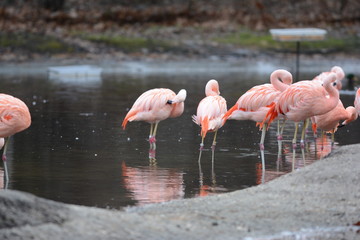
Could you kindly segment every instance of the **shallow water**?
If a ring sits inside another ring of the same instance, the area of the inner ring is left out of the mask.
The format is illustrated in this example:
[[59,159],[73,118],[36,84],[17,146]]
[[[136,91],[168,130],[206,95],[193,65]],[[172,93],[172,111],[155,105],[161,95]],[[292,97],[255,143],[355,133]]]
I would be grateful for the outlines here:
[[[168,73],[145,75],[103,74],[102,79],[93,79],[89,81],[57,80],[48,79],[47,74],[8,74],[0,76],[0,86],[3,92],[19,97],[29,106],[32,116],[32,124],[30,128],[12,137],[8,152],[10,179],[8,188],[29,192],[41,197],[68,203],[107,208],[119,208],[130,205],[139,205],[176,199],[196,197],[232,191],[260,184],[263,178],[258,143],[260,139],[260,134],[254,123],[249,121],[228,121],[218,134],[213,169],[211,162],[211,151],[212,133],[208,134],[200,167],[197,160],[200,140],[199,127],[191,121],[191,115],[195,114],[198,102],[204,97],[204,86],[209,79],[214,78],[219,81],[221,94],[226,98],[229,108],[235,103],[239,96],[254,85],[267,82],[269,77],[264,73],[243,72],[227,74],[223,73],[209,73],[173,75]],[[150,163],[148,156],[149,144],[147,140],[149,133],[149,124],[140,122],[129,123],[125,131],[121,129],[121,123],[128,110],[136,99],[142,92],[155,87],[165,87],[178,91],[184,87],[188,93],[184,112],[181,117],[164,121],[159,124],[157,142],[156,163]],[[265,141],[266,170],[264,178],[268,181],[290,171],[292,167],[292,152],[290,143],[293,127],[289,122],[284,134],[283,153],[278,161],[278,147],[276,137],[276,123],[271,126]],[[309,164],[330,152],[330,138],[318,139],[316,147],[311,133],[309,132],[305,164]],[[336,146],[360,142],[359,120],[346,127],[340,129],[336,135]],[[347,93],[341,96],[345,106],[353,103],[354,95]],[[296,168],[301,168],[304,164],[299,149],[296,155]],[[309,78],[317,75],[309,73]]]

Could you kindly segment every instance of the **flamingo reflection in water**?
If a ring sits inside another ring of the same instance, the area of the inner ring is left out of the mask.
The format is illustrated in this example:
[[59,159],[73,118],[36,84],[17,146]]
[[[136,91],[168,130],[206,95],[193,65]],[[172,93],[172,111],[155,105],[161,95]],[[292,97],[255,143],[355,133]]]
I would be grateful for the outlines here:
[[216,180],[216,176],[214,168],[214,162],[212,162],[211,171],[211,175],[210,184],[205,184],[206,178],[204,181],[204,176],[202,168],[200,162],[199,163],[199,192],[198,196],[205,196],[217,194],[223,192],[228,192],[228,190],[224,187],[220,185],[217,184]]
[[125,129],[128,122],[137,121],[144,121],[150,123],[150,127],[149,142],[150,146],[149,151],[149,157],[150,161],[154,161],[156,153],[156,134],[159,122],[168,118],[172,118],[179,117],[183,113],[184,109],[184,103],[187,94],[186,90],[182,89],[176,95],[172,90],[164,88],[155,88],[157,89],[152,89],[145,92],[137,99],[125,117],[122,123],[123,130]]
[[5,176],[4,175],[5,171],[1,169],[0,172],[0,189],[6,189],[7,187],[5,182],[4,179]]
[[160,168],[156,166],[132,167],[127,166],[125,162],[122,162],[122,176],[124,183],[126,189],[131,192],[134,200],[136,200],[138,205],[142,205],[150,203],[157,203],[164,202],[176,199],[181,199],[184,197],[183,174],[175,169]]
[[333,150],[331,142],[331,137],[327,135],[324,135],[318,138],[310,139],[306,143],[308,150],[300,157],[296,157],[294,165],[293,158],[292,146],[291,142],[284,144],[283,153],[284,161],[282,167],[282,169],[290,168],[294,169],[301,168],[314,162],[315,161],[327,156]]
[[276,170],[270,169],[265,170],[267,171],[263,171],[263,168],[261,163],[256,163],[256,184],[259,185],[270,181],[282,175],[286,174],[286,172],[279,169],[279,165],[277,165],[277,169]]
[[333,144],[331,136],[323,135],[319,138],[316,138],[314,142],[311,144],[310,145],[310,151],[314,151],[315,155],[315,159],[320,159],[330,154],[333,149]]

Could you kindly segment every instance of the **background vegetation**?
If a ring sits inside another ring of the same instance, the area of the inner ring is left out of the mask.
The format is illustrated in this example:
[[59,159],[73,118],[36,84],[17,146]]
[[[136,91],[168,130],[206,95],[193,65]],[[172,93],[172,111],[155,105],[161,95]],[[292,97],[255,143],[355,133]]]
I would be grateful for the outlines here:
[[269,33],[270,28],[313,27],[325,28],[328,32],[327,40],[318,42],[304,42],[301,49],[308,53],[329,53],[344,52],[348,54],[360,54],[360,1],[354,0],[301,0],[297,1],[275,0],[224,0],[220,1],[210,0],[116,0],[2,0],[0,4],[0,59],[8,60],[30,59],[45,56],[52,56],[61,54],[94,57],[104,54],[115,54],[119,57],[145,55],[151,57],[170,55],[180,55],[188,57],[209,56],[222,52],[227,53],[239,48],[262,51],[294,51],[293,44],[273,41]]

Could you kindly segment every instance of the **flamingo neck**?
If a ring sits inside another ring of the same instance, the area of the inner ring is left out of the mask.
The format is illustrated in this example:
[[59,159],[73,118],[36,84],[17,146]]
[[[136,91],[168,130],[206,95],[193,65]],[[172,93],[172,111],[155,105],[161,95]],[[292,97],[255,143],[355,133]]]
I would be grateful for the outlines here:
[[336,75],[333,73],[331,73],[325,78],[324,83],[324,87],[328,94],[329,98],[329,104],[332,106],[336,107],[337,103],[338,105],[339,97],[339,92],[333,85],[333,81],[334,83],[336,79]]
[[285,70],[281,69],[280,69],[273,72],[270,77],[270,81],[273,86],[278,90],[282,92],[286,89],[288,88],[288,87],[292,82],[292,77],[291,73]]

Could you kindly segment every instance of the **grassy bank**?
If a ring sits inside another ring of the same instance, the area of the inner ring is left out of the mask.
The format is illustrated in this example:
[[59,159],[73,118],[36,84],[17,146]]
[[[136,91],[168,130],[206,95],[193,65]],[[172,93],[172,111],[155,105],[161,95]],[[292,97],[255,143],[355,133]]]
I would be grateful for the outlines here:
[[[85,53],[88,51],[85,46],[90,45],[96,48],[98,53],[105,52],[118,51],[127,54],[138,53],[142,54],[155,53],[164,53],[182,55],[194,54],[202,55],[217,47],[217,54],[226,48],[229,53],[233,49],[240,48],[280,52],[293,52],[295,48],[294,42],[282,42],[274,41],[269,32],[259,31],[253,31],[241,29],[229,31],[225,31],[216,29],[201,29],[194,27],[179,28],[173,27],[156,26],[145,30],[145,33],[136,29],[126,33],[120,32],[109,33],[67,30],[65,29],[59,34],[46,35],[39,33],[20,32],[0,33],[0,49],[5,49],[5,53],[45,54],[68,54]],[[328,35],[325,40],[312,42],[301,42],[301,51],[304,53],[320,53],[339,52],[351,54],[356,54],[360,53],[360,39],[357,35],[337,36]]]

